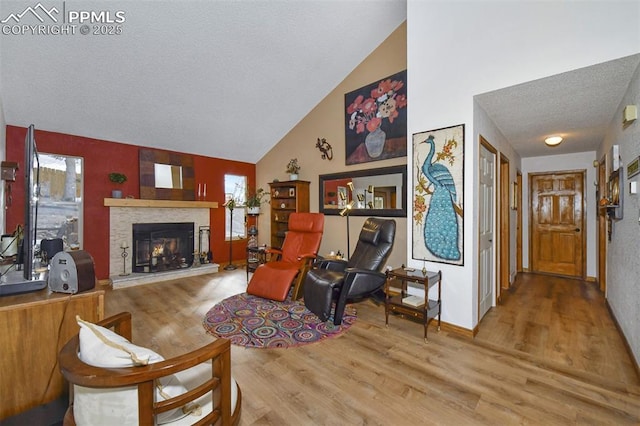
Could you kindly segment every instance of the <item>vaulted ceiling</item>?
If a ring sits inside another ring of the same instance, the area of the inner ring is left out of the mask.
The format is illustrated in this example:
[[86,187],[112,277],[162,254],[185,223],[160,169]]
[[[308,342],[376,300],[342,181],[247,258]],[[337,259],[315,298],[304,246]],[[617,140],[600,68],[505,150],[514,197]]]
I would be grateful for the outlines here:
[[[39,129],[215,157],[256,163],[368,55],[406,19],[406,0],[227,0],[205,1],[183,0],[142,1],[46,2],[49,17],[40,3],[1,0],[0,19],[7,25],[39,24],[38,15],[46,25],[75,25],[74,34],[49,35],[0,34],[0,92],[6,123],[25,127],[32,123]],[[478,95],[475,98],[522,157],[596,150],[640,61],[640,55],[636,55]],[[85,36],[78,22],[69,23],[70,12],[79,10],[79,3],[84,11],[108,11],[113,19],[119,10],[124,18],[120,34],[94,34],[93,26]],[[566,141],[554,149],[548,148],[540,141],[550,134],[562,134]]]
[[89,26],[89,34],[83,35],[78,22],[74,34],[44,35],[17,34],[0,36],[0,94],[7,124],[26,126],[32,123],[39,129],[254,163],[267,152],[394,30],[406,19],[406,0],[301,0],[132,1],[63,2],[46,2],[38,8],[37,2],[4,1],[0,2],[0,18],[8,25],[40,24],[38,16],[49,26],[69,24],[71,11],[109,11],[113,20],[122,12],[121,34],[94,34],[93,24]]

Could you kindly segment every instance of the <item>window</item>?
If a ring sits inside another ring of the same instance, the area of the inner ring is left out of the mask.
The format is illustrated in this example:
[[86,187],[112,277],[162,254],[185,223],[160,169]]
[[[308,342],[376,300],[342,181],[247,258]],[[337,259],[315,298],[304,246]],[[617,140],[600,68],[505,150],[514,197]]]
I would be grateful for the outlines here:
[[82,158],[55,154],[39,153],[40,167],[40,191],[38,201],[38,211],[36,243],[39,246],[41,239],[54,238],[62,238],[65,250],[82,248],[83,210],[83,198],[82,187],[83,165]]
[[233,239],[237,239],[246,238],[246,229],[245,225],[246,217],[246,208],[245,210],[247,177],[234,175],[225,175],[225,205],[228,201],[233,200],[235,206],[232,213],[230,209],[225,207],[225,240],[229,240],[230,232],[231,227],[231,234]]

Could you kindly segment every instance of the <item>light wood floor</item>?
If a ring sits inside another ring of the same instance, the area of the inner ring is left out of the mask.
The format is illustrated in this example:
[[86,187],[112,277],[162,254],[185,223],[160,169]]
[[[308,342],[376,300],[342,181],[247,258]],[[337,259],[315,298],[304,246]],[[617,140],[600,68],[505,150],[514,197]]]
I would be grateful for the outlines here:
[[[393,316],[387,329],[384,323],[384,308],[369,301],[356,304],[358,320],[344,335],[318,343],[290,349],[248,349],[232,346],[233,374],[244,392],[241,425],[394,425],[417,424],[473,425],[532,424],[640,424],[640,385],[619,337],[615,338],[609,326],[611,321],[599,295],[589,290],[589,284],[534,276],[521,281],[502,307],[492,310],[483,321],[477,339],[471,339],[430,327],[428,343],[423,342],[421,325]],[[209,275],[109,291],[106,296],[106,315],[124,311],[133,312],[134,340],[168,357],[191,351],[214,338],[204,332],[201,319],[216,302],[247,289],[244,270]],[[529,304],[537,304],[542,307],[525,314]],[[519,291],[527,293],[528,303],[520,300]],[[570,318],[585,318],[581,323]]]

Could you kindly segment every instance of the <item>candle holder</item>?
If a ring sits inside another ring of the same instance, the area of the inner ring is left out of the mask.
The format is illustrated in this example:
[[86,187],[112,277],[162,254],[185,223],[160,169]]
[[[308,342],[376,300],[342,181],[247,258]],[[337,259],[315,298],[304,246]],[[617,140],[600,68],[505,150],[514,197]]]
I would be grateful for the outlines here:
[[127,250],[128,246],[124,245],[122,246],[121,247],[122,251],[121,256],[123,260],[123,273],[120,274],[120,276],[127,276],[130,274],[126,272],[126,264],[127,264],[126,260],[129,254],[128,254]]

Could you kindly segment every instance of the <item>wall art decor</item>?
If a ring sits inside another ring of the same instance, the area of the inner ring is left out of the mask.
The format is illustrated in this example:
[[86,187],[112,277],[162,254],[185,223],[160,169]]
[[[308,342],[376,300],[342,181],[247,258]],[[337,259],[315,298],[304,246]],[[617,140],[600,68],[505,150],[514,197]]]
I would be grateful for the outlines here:
[[463,220],[464,178],[464,124],[413,134],[413,219],[412,258],[418,260],[463,265]]
[[345,99],[346,165],[351,165],[405,156],[407,155],[407,120],[406,69],[346,94]]

